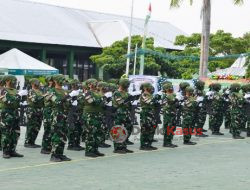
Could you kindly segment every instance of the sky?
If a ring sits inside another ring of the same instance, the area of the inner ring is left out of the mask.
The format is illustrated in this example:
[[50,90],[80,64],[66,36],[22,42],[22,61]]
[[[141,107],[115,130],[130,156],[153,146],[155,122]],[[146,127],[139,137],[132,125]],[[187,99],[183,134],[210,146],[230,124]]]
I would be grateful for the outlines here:
[[[202,0],[195,0],[192,6],[187,2],[190,0],[184,0],[182,6],[179,8],[174,8],[170,9],[169,6],[170,0],[134,0],[134,17],[143,18],[146,16],[150,1],[152,5],[152,12],[151,19],[156,20],[169,22],[184,31],[185,33],[190,34],[194,33],[201,32],[201,21],[200,17]],[[212,7],[211,30],[212,33],[220,29],[232,33],[234,37],[238,37],[242,36],[245,32],[250,32],[250,0],[245,0],[244,4],[240,6],[233,5],[233,0],[212,0]],[[25,0],[28,1],[32,1],[51,4],[55,5],[87,10],[91,10],[101,12],[117,14],[121,15],[130,16],[131,10],[132,0]]]

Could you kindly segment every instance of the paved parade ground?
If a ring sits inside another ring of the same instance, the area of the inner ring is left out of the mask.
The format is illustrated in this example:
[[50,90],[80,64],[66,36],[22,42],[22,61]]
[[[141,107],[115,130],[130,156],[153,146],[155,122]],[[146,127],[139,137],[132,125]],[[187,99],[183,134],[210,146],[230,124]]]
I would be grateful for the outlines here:
[[[116,190],[114,189],[128,190],[132,189],[139,190],[164,190],[169,189],[173,190],[178,189],[184,190],[209,189],[213,190],[220,189],[232,189],[249,190],[250,186],[250,164],[249,160],[250,156],[250,138],[242,140],[233,140],[226,129],[221,131],[227,134],[224,136],[211,136],[207,138],[193,138],[198,144],[194,146],[183,145],[180,137],[176,137],[174,142],[180,146],[176,149],[162,148],[162,140],[154,144],[159,148],[157,151],[147,152],[139,150],[139,141],[133,136],[131,140],[136,140],[135,145],[128,147],[136,152],[133,154],[119,155],[112,152],[113,148],[99,150],[107,155],[100,158],[85,158],[84,152],[66,151],[66,155],[74,160],[70,162],[56,163],[49,162],[50,155],[40,155],[40,149],[28,149],[23,147],[25,128],[22,128],[22,136],[17,149],[21,153],[26,156],[23,158],[12,158],[8,160],[0,159],[0,190],[71,190],[75,189],[88,190]],[[41,130],[37,143],[41,142],[42,131]]]

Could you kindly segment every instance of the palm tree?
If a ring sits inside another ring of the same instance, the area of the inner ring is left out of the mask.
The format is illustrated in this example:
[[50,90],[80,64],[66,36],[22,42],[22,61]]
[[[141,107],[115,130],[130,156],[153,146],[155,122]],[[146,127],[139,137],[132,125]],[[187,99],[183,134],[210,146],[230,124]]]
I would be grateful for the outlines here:
[[[211,14],[211,0],[203,0],[202,9],[202,26],[201,45],[200,66],[199,74],[200,78],[206,78],[207,76],[208,66],[209,48],[209,40],[210,32]],[[170,3],[170,7],[179,7],[183,0],[171,0]],[[235,5],[239,5],[243,4],[244,0],[233,0],[233,2]],[[191,5],[193,4],[193,0],[189,0],[189,1]]]

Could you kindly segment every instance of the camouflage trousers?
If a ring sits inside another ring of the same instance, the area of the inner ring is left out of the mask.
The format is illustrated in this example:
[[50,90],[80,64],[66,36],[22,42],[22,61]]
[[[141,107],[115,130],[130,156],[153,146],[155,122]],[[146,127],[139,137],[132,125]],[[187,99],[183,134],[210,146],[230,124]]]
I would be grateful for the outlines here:
[[99,144],[101,143],[102,135],[103,122],[102,119],[103,119],[102,114],[98,113],[84,113],[83,116],[86,123],[85,126],[85,132],[86,136],[85,140],[86,152],[96,152],[98,149]]
[[230,128],[231,123],[231,119],[230,110],[226,110],[224,114],[224,118],[225,124],[224,124],[226,129],[230,129],[231,127]]
[[1,141],[2,145],[2,149],[4,153],[8,153],[15,152],[18,140],[20,136],[19,116],[18,111],[18,110],[6,109],[7,110],[2,110],[1,115],[1,126],[2,137]]
[[78,119],[76,119],[78,120],[70,124],[69,122],[68,137],[68,146],[70,146],[75,147],[80,146],[82,132],[83,132],[82,122]]
[[51,128],[53,119],[52,112],[51,108],[45,108],[43,112],[43,120],[44,132],[42,140],[42,149],[44,150],[51,151],[52,148],[51,143]]
[[194,122],[193,118],[185,118],[185,116],[183,116],[182,126],[183,138],[184,142],[189,142],[191,140],[193,129]]
[[154,113],[150,113],[149,110],[143,110],[140,112],[140,116],[141,132],[140,139],[141,147],[144,147],[151,146],[151,145],[153,141],[154,134],[156,125],[156,121],[154,121]]
[[35,144],[35,142],[36,140],[41,127],[43,117],[42,110],[40,109],[28,109],[27,112],[27,124],[25,140],[25,144]]
[[129,138],[132,133],[133,127],[132,121],[131,120],[131,116],[129,112],[123,112],[123,111],[118,109],[114,120],[115,125],[117,125],[124,126],[126,129],[128,133],[127,138],[124,142],[120,143],[114,142],[114,148],[115,150],[127,148],[126,141],[128,141]]
[[67,116],[62,113],[55,113],[53,114],[52,131],[52,137],[51,139],[52,149],[51,153],[55,155],[63,155],[65,144],[67,141]]
[[205,111],[199,110],[198,110],[195,117],[195,124],[196,132],[199,128],[199,130],[202,129],[203,129],[204,125],[205,125],[207,113]]
[[219,132],[220,130],[220,128],[223,122],[223,113],[221,112],[215,112],[209,115],[209,127],[212,131],[213,132]]
[[247,136],[250,136],[250,116],[248,116],[247,119]]
[[174,135],[172,132],[176,131],[176,115],[172,114],[166,114],[166,112],[163,116],[163,132],[164,136],[163,145],[172,144],[172,142]]
[[241,124],[242,120],[241,122],[242,119],[241,114],[238,113],[233,111],[231,113],[231,132],[233,136],[233,137],[238,136],[240,135],[241,131]]

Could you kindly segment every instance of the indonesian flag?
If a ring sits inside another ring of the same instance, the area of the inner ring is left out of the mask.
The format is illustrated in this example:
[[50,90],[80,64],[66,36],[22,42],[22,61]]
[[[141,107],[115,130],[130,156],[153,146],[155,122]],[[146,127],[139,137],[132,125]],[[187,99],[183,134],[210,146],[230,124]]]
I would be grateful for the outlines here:
[[146,17],[145,23],[145,27],[147,25],[150,19],[152,10],[151,4],[150,2],[148,9],[148,13]]

